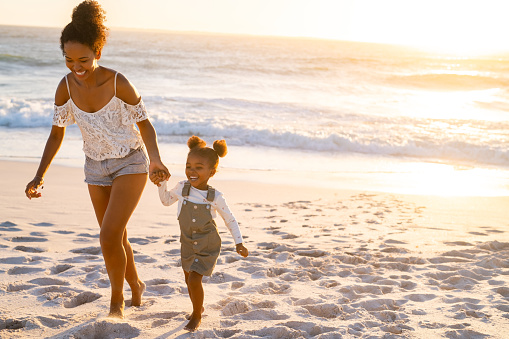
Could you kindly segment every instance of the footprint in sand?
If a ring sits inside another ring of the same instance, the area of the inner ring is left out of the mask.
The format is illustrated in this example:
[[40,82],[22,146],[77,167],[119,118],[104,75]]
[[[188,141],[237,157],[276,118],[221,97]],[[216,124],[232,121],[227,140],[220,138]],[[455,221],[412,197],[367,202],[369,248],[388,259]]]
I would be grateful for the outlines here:
[[[278,326],[274,327],[270,327],[262,328],[258,330],[247,331],[247,333],[256,336],[254,337],[271,338],[303,338],[307,337],[305,332],[289,328],[287,327]],[[330,338],[335,338],[334,336]]]
[[[313,322],[295,321],[290,321],[288,322],[279,324],[279,325],[287,327],[291,329],[305,332],[307,334],[305,337],[309,336],[313,337],[329,332],[336,330],[331,327],[324,327],[320,326]],[[331,338],[335,338],[332,335]],[[342,336],[338,336],[339,339]]]
[[64,307],[67,308],[74,308],[84,304],[92,302],[98,299],[103,295],[96,293],[94,293],[89,291],[85,291],[75,296],[70,300],[64,302]]
[[26,263],[30,261],[27,257],[12,257],[8,258],[0,258],[0,264],[7,264],[18,265]]
[[401,305],[407,302],[407,300],[380,299],[371,299],[373,300],[362,301],[356,304],[350,305],[355,308],[361,307],[365,309],[369,312],[390,310],[393,311],[398,310]]
[[411,294],[404,297],[407,299],[416,302],[424,302],[435,299],[437,296],[433,294]]
[[87,248],[74,249],[70,251],[70,252],[78,254],[83,254],[98,255],[102,253],[100,247],[85,247]]
[[265,321],[276,320],[285,320],[290,318],[290,315],[285,314],[281,314],[273,310],[258,309],[258,310],[249,311],[242,314],[239,317],[245,320],[261,320]]
[[58,285],[62,286],[65,285],[69,285],[69,282],[63,280],[52,278],[48,278],[44,277],[46,278],[38,278],[28,281],[30,283],[35,284],[41,286]]
[[36,272],[40,272],[46,270],[43,268],[32,267],[22,266],[17,266],[15,267],[10,269],[6,272],[10,275],[15,275],[28,274]]
[[21,231],[23,230],[17,227],[18,225],[9,221],[5,221],[5,222],[0,223],[0,230],[3,231],[7,231],[12,232]]
[[221,272],[214,272],[210,277],[210,278],[204,280],[204,282],[214,284],[218,284],[236,281],[240,281],[243,279],[241,279],[229,274]]
[[92,242],[96,242],[96,239],[99,239],[99,234],[81,233],[80,232],[72,241],[75,243],[81,243]]
[[472,279],[460,276],[452,276],[443,281],[442,282],[439,286],[441,289],[446,290],[453,290],[458,289],[465,290],[469,290],[473,289],[474,285],[477,284],[477,281]]
[[468,242],[460,241],[457,241],[453,242],[445,242],[443,243],[449,246],[474,246],[474,244]]
[[55,230],[51,232],[54,232],[52,233],[67,235],[67,234],[71,234],[75,233],[74,231],[62,230]]
[[234,300],[228,303],[222,308],[221,313],[224,316],[232,316],[248,312],[250,309],[247,303],[243,301],[238,300]]
[[64,319],[54,318],[56,317],[49,317],[39,316],[35,318],[37,319],[37,321],[43,326],[51,328],[57,328],[64,325],[68,323],[68,320]]
[[488,234],[482,232],[478,232],[472,231],[474,232],[468,232],[468,234],[476,235],[481,236],[487,236]]
[[68,333],[69,337],[76,338],[112,338],[112,333],[117,338],[134,338],[140,336],[141,330],[128,324],[128,323],[117,322],[113,320],[104,320],[102,321],[97,321],[91,324],[85,326],[79,330],[72,333]]
[[140,263],[153,263],[157,262],[157,260],[147,255],[134,255],[134,258],[135,262]]
[[14,319],[0,319],[0,330],[16,330],[24,328],[26,325],[27,320],[25,319],[20,320]]
[[505,298],[509,298],[509,288],[507,287],[500,287],[496,289],[495,288],[495,292],[501,295]]
[[31,223],[31,225],[35,226],[44,227],[48,227],[55,226],[55,224],[46,222],[41,222],[39,223]]
[[49,235],[45,232],[41,232],[37,231],[38,232],[32,232],[28,233],[32,236],[39,237],[45,237]]
[[33,237],[19,236],[20,237],[15,237],[11,238],[11,241],[14,242],[45,242],[49,240],[45,238],[36,237]]
[[253,289],[260,294],[266,295],[273,294],[286,294],[290,293],[292,287],[288,284],[278,284],[271,282],[268,282],[264,283],[260,284],[262,285],[254,286]]
[[327,252],[320,250],[316,250],[299,250],[295,252],[296,255],[310,257],[321,257],[327,255]]
[[21,282],[17,282],[15,283],[9,283],[11,284],[7,285],[6,290],[8,292],[15,292],[27,290],[37,286],[38,285],[32,284],[26,284]]
[[75,290],[71,289],[73,288],[63,286],[61,285],[48,285],[48,286],[37,288],[39,289],[35,290],[34,294],[39,295],[44,295],[48,293],[57,293],[64,294]]
[[335,304],[320,304],[316,305],[306,305],[300,306],[310,312],[308,313],[316,317],[331,319],[336,318],[341,315],[343,311],[341,307]]
[[169,285],[172,281],[165,279],[153,279],[145,282],[146,286],[146,290],[151,293],[159,295],[167,295],[175,293],[175,289]]
[[64,264],[62,265],[58,265],[50,269],[50,273],[55,275],[66,271],[73,267],[72,265]]
[[185,314],[185,312],[180,312],[166,311],[168,312],[149,313],[141,314],[135,317],[134,316],[134,320],[139,321],[154,319],[162,319],[169,320],[179,316]]
[[81,233],[76,236],[88,238],[99,239],[100,236],[99,233],[94,234],[86,233]]
[[473,330],[459,330],[455,331],[447,331],[444,336],[450,339],[471,338],[478,338],[480,339],[489,337],[490,336]]
[[151,241],[145,238],[129,238],[129,242],[133,244],[144,245],[146,245],[150,243]]

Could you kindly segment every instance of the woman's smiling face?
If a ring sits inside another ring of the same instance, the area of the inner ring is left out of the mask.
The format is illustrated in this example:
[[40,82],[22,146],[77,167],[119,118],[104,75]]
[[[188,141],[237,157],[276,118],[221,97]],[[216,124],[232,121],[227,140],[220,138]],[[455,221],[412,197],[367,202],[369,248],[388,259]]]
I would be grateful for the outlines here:
[[208,180],[215,174],[216,170],[212,168],[208,160],[204,157],[194,154],[190,154],[187,159],[185,172],[187,178],[193,187],[202,190],[206,190],[208,185]]
[[73,41],[69,41],[64,44],[64,54],[66,65],[73,74],[80,80],[86,80],[90,75],[98,66],[97,62],[100,58],[101,54],[100,52],[97,54],[93,52],[91,48],[86,45]]

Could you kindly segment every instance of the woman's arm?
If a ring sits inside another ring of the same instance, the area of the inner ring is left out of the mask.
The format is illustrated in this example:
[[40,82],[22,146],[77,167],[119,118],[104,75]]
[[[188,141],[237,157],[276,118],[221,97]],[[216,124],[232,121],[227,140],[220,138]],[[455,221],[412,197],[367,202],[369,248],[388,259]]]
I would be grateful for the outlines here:
[[137,124],[144,143],[145,144],[150,161],[149,172],[149,177],[152,182],[158,186],[159,186],[161,182],[169,179],[170,175],[169,171],[166,167],[161,160],[157,143],[157,139],[156,132],[153,126],[150,121],[147,119],[139,122]]
[[[25,194],[29,199],[33,198],[37,198],[41,196],[41,193],[36,190],[44,183],[43,179],[51,163],[58,151],[64,138],[66,127],[61,127],[53,125],[49,136],[40,162],[39,167],[33,180],[28,183],[25,190]],[[63,77],[57,88],[55,95],[55,105],[60,106],[64,105],[69,100],[69,96],[65,79]]]
[[29,199],[33,198],[37,198],[41,196],[41,193],[36,190],[44,183],[43,179],[51,163],[58,151],[62,143],[65,133],[65,127],[52,126],[52,128],[45,147],[40,163],[39,167],[33,180],[26,185],[25,194]]
[[[157,136],[154,128],[149,119],[144,119],[136,123],[139,129],[150,160],[149,175],[150,180],[155,184],[159,186],[162,181],[169,179],[170,175],[169,171],[162,162],[160,156],[157,141]],[[134,86],[126,77],[119,73],[117,77],[117,97],[129,105],[137,105],[141,102],[141,97]]]

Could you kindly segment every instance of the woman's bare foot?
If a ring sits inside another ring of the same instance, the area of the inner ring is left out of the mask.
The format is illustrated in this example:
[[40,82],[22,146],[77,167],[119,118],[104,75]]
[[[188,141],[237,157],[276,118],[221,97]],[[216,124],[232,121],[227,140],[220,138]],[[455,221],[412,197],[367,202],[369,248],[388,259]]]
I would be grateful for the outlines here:
[[118,302],[113,302],[113,300],[110,304],[110,310],[109,317],[111,317],[123,319],[124,317],[124,311],[125,305],[124,301]]
[[142,296],[146,288],[146,284],[144,282],[140,282],[139,286],[137,289],[133,289],[131,286],[132,294],[131,306],[141,306]]
[[190,315],[192,316],[191,317],[189,321],[185,327],[184,328],[184,329],[192,332],[196,330],[199,326],[201,323],[201,314],[199,315],[195,315],[194,313]]
[[[192,312],[191,314],[188,314],[184,317],[188,320],[190,320],[192,315]],[[204,307],[203,306],[201,312],[203,315],[204,311]]]

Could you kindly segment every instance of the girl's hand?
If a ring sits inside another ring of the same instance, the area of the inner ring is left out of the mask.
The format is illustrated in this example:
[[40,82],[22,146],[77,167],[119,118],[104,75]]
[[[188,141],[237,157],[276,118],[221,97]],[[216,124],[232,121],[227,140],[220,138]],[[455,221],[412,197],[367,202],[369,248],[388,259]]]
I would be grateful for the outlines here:
[[249,253],[249,252],[245,246],[241,243],[236,245],[236,249],[237,253],[244,257],[247,257]]
[[171,175],[169,171],[165,165],[162,162],[158,161],[151,161],[149,167],[149,178],[155,185],[160,186],[161,182],[169,179]]
[[27,184],[25,191],[26,196],[30,199],[35,198],[40,198],[42,194],[36,190],[40,187],[42,190],[44,182],[43,178],[39,176],[35,176],[33,180]]

